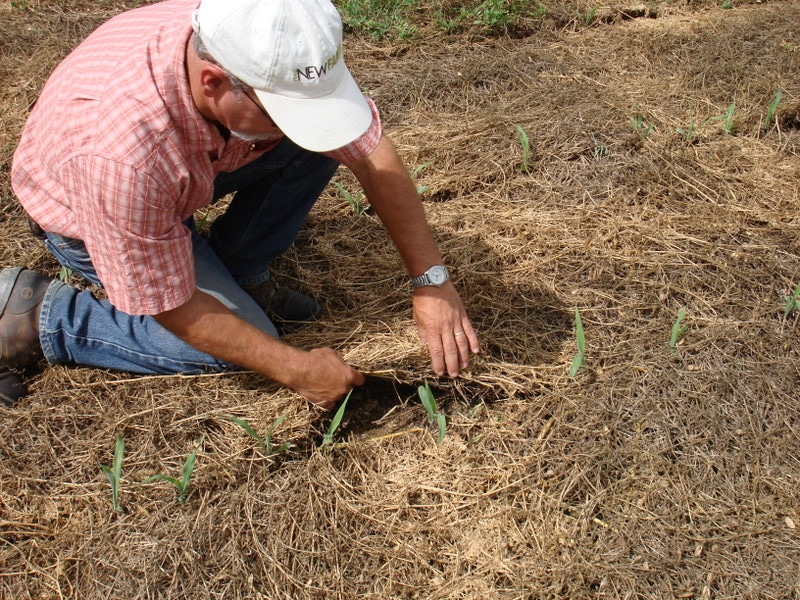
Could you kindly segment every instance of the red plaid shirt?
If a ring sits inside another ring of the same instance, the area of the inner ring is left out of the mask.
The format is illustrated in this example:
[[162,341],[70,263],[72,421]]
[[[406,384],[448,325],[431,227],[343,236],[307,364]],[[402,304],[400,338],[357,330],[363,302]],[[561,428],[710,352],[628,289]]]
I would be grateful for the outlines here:
[[[182,223],[211,201],[216,174],[233,171],[260,156],[264,150],[253,152],[250,144],[231,136],[227,141],[213,124],[203,118],[192,101],[184,64],[186,44],[191,34],[190,15],[198,0],[170,0],[122,13],[97,29],[58,66],[45,86],[26,125],[12,164],[12,187],[29,215],[47,231],[83,240],[113,305],[126,313],[138,315],[156,314],[179,306],[188,301],[196,289],[190,232]],[[373,151],[381,136],[381,124],[374,103],[372,127],[354,143],[327,155],[345,164],[358,161]]]

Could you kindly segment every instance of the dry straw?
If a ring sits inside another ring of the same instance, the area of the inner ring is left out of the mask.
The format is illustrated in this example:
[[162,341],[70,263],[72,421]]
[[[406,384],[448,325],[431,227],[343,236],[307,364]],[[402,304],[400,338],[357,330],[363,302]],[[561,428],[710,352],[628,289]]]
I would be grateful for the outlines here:
[[[800,8],[794,1],[776,0],[721,9],[717,2],[667,3],[657,13],[614,2],[587,26],[574,16],[591,5],[550,3],[541,29],[516,39],[422,32],[413,44],[386,45],[350,38],[347,62],[382,109],[384,124],[411,168],[431,163],[417,174],[433,229],[478,331],[483,351],[461,380],[435,379],[412,322],[407,277],[379,221],[368,210],[358,218],[333,185],[319,202],[295,246],[275,266],[275,277],[322,300],[325,318],[286,338],[302,348],[330,346],[373,375],[349,400],[332,452],[319,451],[327,417],[291,393],[249,375],[145,378],[67,366],[49,366],[26,375],[33,394],[16,408],[0,410],[0,598],[330,599],[791,598],[800,594],[800,486],[800,356],[797,343],[798,310],[784,314],[785,298],[800,282],[800,103]],[[0,6],[3,29],[0,153],[5,175],[24,119],[48,73],[73,44],[124,3],[31,2],[27,11]],[[54,274],[59,268],[27,228],[5,176],[0,179],[3,265],[22,264]],[[154,472],[175,470],[204,435],[186,503],[178,504],[170,486],[138,483]],[[125,438],[123,513],[114,512],[99,464],[109,462],[109,442],[120,432]],[[284,415],[279,434],[292,450],[269,458],[232,421],[212,415],[235,415],[262,433]],[[438,446],[416,392],[426,379],[448,421],[447,434]],[[571,380],[576,305],[587,328],[589,363]],[[708,122],[689,141],[675,130],[696,119],[725,114],[735,100],[734,129],[726,134],[724,121]],[[692,330],[670,349],[670,331],[683,306]],[[521,170],[517,124],[530,143],[529,169]],[[781,89],[782,97],[764,131],[765,110]],[[342,173],[336,179],[350,193],[359,188]]]

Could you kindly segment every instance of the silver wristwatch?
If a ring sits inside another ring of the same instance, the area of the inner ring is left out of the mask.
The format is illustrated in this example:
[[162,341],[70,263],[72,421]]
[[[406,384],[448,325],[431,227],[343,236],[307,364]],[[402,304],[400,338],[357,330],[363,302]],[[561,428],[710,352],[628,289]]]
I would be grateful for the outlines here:
[[427,286],[441,287],[445,282],[449,280],[449,273],[447,267],[440,265],[436,265],[431,267],[422,274],[411,279],[413,288],[417,288]]

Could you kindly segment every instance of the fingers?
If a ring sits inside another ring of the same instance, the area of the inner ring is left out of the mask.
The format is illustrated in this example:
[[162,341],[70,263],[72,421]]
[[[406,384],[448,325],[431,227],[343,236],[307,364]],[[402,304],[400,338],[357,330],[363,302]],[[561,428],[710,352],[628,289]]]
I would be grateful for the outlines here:
[[439,376],[449,375],[451,377],[457,377],[461,370],[468,368],[471,355],[480,351],[476,334],[469,321],[466,317],[460,324],[444,328],[441,334],[429,334],[425,336],[431,357],[434,372]]

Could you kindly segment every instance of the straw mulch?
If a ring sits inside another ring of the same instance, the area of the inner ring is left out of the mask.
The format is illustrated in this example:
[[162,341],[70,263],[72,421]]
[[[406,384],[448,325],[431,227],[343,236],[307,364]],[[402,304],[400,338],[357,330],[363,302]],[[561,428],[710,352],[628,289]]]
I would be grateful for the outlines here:
[[[735,2],[729,11],[716,2],[660,3],[638,11],[616,2],[589,28],[568,3],[548,2],[552,17],[500,39],[469,32],[450,37],[424,27],[414,44],[351,39],[346,52],[351,69],[383,110],[385,124],[409,165],[424,191],[431,223],[481,337],[483,351],[463,379],[435,380],[411,319],[407,279],[378,221],[370,213],[357,217],[333,185],[321,199],[296,245],[275,267],[276,277],[324,300],[326,318],[287,337],[299,347],[332,346],[375,377],[353,396],[333,451],[319,449],[329,419],[293,394],[250,375],[144,378],[74,366],[45,366],[27,376],[34,393],[14,408],[0,410],[0,598],[295,599],[800,598],[800,309],[784,317],[785,298],[800,282],[800,5],[790,0]],[[98,22],[134,3],[71,1],[1,7],[0,202],[2,265],[24,265],[55,274],[58,266],[28,233],[7,181],[10,158],[26,113],[52,66]],[[416,385],[430,381],[449,426],[440,447],[416,396]],[[98,465],[111,464],[116,435],[125,437],[120,514],[112,511],[110,488]],[[229,416],[245,419],[261,434],[286,414],[272,441],[294,446],[271,460]],[[177,476],[191,451],[198,457],[186,503],[164,482],[142,483],[154,472]],[[576,346],[574,309],[583,317],[587,365],[568,377]],[[673,349],[668,342],[680,308],[687,328]],[[530,159],[525,172],[516,125],[529,135]],[[778,89],[784,93],[773,121],[764,116]],[[707,119],[724,115],[734,101],[733,121]],[[355,193],[353,180],[341,172],[340,183]]]

